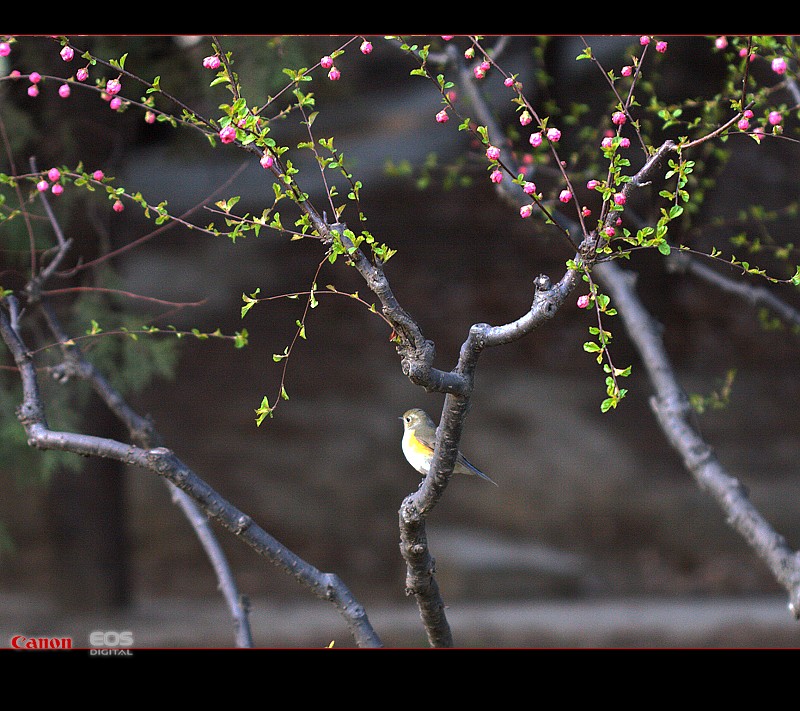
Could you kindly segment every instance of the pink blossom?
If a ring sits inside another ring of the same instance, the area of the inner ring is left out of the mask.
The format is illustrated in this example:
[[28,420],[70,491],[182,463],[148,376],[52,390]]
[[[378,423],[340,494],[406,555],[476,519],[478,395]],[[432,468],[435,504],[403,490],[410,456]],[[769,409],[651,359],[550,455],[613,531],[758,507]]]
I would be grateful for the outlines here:
[[748,119],[744,118],[743,118],[738,121],[737,126],[740,130],[745,131],[749,128],[750,124]]
[[0,57],[4,57],[9,55],[11,51],[10,43],[4,41],[0,43]]
[[452,38],[453,40],[454,35],[442,35],[441,38],[445,41],[450,41]]
[[779,124],[782,120],[782,116],[780,112],[776,111],[769,112],[768,120],[771,125],[775,125]]
[[261,166],[265,169],[269,169],[273,164],[274,160],[271,154],[266,151],[259,161]]
[[582,295],[577,299],[577,304],[578,308],[584,309],[590,307],[590,299],[589,295]]
[[60,183],[57,183],[52,186],[51,190],[52,194],[56,195],[60,195],[63,192],[64,188]]
[[122,107],[122,101],[120,97],[115,96],[111,100],[109,104],[110,108],[115,111]]
[[105,177],[103,171],[98,169],[99,170],[95,170],[92,174],[92,178],[97,181],[100,181]]
[[503,174],[499,169],[495,169],[490,175],[490,180],[498,185],[503,179]]
[[532,205],[528,204],[521,207],[519,211],[521,217],[524,218],[530,217],[532,213],[533,209]]
[[640,45],[644,46],[649,44],[650,42],[650,37],[645,35],[640,37]]
[[715,41],[715,47],[720,50],[724,49],[728,46],[728,42],[726,36],[718,36]]
[[624,194],[620,192],[615,194],[613,198],[616,205],[624,205],[626,202],[626,198]]
[[373,46],[370,41],[364,40],[360,46],[360,51],[365,55],[370,54],[373,50]]
[[69,98],[71,91],[70,85],[65,83],[60,86],[58,90],[58,93],[61,98]]
[[632,66],[628,65],[622,67],[621,72],[622,76],[626,76],[627,77],[632,75],[633,70]]
[[500,149],[494,146],[490,145],[486,151],[486,155],[489,160],[498,160],[500,156]]
[[601,142],[601,148],[605,149],[609,149],[613,147],[613,138],[609,136],[605,136]]
[[19,70],[15,69],[9,73],[9,77],[14,78],[18,78],[21,76],[21,72]]
[[614,236],[615,232],[615,228],[611,226],[607,226],[603,231],[606,236],[610,238]]
[[144,117],[144,121],[149,124],[151,124],[155,123],[156,119],[156,115],[153,111],[149,110],[147,112],[146,110]]
[[630,139],[626,137],[624,137],[619,140],[619,146],[623,148],[627,148],[630,147]]
[[666,52],[668,47],[668,43],[667,42],[662,40],[663,41],[658,41],[656,44],[656,51],[660,53],[664,53]]
[[489,70],[491,66],[489,62],[485,60],[484,61],[483,60],[479,66],[479,68],[484,72],[490,71]]
[[753,118],[754,114],[752,110],[748,109],[747,109],[743,112],[743,116],[748,119],[749,119]]
[[527,194],[531,194],[535,193],[536,189],[536,187],[535,183],[529,181],[529,182],[524,183],[523,187],[523,191]]
[[106,84],[106,92],[111,95],[117,94],[121,89],[121,82],[117,79],[110,79]]
[[333,65],[333,58],[328,55],[321,57],[320,64],[324,69],[330,69]]
[[41,81],[41,75],[37,72],[35,71],[30,73],[29,78],[30,79],[31,83],[35,84]]
[[786,60],[782,57],[777,57],[772,60],[771,66],[773,71],[778,74],[784,74],[787,69],[787,65]]
[[337,81],[341,76],[341,72],[333,65],[328,72],[328,78],[332,81]]
[[124,204],[120,201],[122,200],[117,200],[112,204],[112,209],[116,212],[122,212],[124,209]]
[[38,181],[36,185],[36,187],[39,192],[43,192],[45,191],[49,188],[49,184],[46,180],[42,179],[43,180]]
[[593,190],[597,189],[600,185],[600,181],[599,181],[595,179],[590,179],[587,183],[587,189],[592,190]]
[[569,202],[572,198],[572,193],[567,189],[565,189],[560,192],[559,196],[559,200],[563,203]]
[[88,77],[88,69],[85,67],[79,69],[76,73],[76,79],[81,82],[85,81]]
[[542,142],[542,132],[536,132],[531,135],[529,139],[529,143],[534,147],[540,146]]
[[53,166],[48,172],[48,179],[52,182],[58,181],[61,176],[59,169]]
[[556,128],[549,128],[546,135],[548,140],[554,143],[559,141],[561,137],[561,131]]
[[514,81],[513,77],[508,77],[504,79],[504,85],[507,87],[511,87],[514,85]]
[[532,117],[530,113],[525,109],[521,114],[519,120],[521,125],[525,126],[531,123]]
[[68,62],[72,60],[74,56],[74,51],[72,47],[65,45],[60,52],[60,55],[64,62]]
[[587,217],[591,215],[591,211],[588,207],[584,206],[581,211],[581,214],[585,217]]
[[445,108],[441,110],[441,111],[437,113],[435,117],[436,121],[440,123],[444,123],[449,120],[449,116]]
[[473,71],[474,77],[477,79],[481,79],[485,77],[486,72],[480,66],[476,66]]
[[38,86],[36,84],[32,84],[28,87],[27,92],[30,97],[34,97],[38,96],[39,92]]
[[220,68],[221,62],[219,56],[215,55],[211,55],[203,58],[202,66],[205,68],[214,70]]
[[221,129],[219,133],[219,137],[222,143],[227,144],[234,142],[236,138],[236,129],[233,125],[228,125]]
[[624,124],[627,119],[625,113],[621,111],[613,112],[611,119],[613,124],[620,126]]
[[464,58],[468,60],[470,60],[474,58],[474,56],[475,52],[474,47],[470,47],[464,51]]

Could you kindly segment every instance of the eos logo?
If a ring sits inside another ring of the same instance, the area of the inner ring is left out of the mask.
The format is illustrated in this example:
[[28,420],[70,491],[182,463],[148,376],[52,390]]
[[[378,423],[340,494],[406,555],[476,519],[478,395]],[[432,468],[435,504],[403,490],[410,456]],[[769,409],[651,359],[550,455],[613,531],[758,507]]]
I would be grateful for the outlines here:
[[95,648],[90,650],[90,655],[110,656],[129,655],[132,653],[129,649],[123,649],[133,645],[133,635],[131,631],[116,631],[112,630],[104,631],[98,630],[90,633],[89,638],[90,645]]

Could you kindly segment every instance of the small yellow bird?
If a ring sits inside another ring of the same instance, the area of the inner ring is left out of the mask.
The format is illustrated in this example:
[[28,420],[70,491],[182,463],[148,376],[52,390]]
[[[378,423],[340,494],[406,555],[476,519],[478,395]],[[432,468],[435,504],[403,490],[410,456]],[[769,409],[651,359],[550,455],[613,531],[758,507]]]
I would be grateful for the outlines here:
[[[436,427],[433,421],[427,413],[420,409],[415,408],[407,411],[401,416],[404,426],[404,432],[402,440],[402,450],[407,460],[420,474],[427,475],[433,455],[436,436]],[[455,463],[454,473],[477,475],[497,486],[493,480],[470,463],[459,450]]]

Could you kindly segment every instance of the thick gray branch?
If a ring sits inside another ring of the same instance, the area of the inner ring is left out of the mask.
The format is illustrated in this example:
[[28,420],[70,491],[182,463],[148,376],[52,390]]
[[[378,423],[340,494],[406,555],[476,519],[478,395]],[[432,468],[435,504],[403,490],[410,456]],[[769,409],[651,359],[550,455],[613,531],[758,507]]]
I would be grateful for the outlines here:
[[241,539],[273,564],[283,569],[320,598],[332,603],[343,616],[357,643],[361,646],[380,646],[380,641],[372,629],[364,609],[337,576],[321,572],[298,557],[260,527],[248,516],[229,503],[171,452],[163,447],[148,449],[101,437],[49,430],[39,392],[33,360],[5,312],[0,307],[0,335],[9,349],[19,369],[23,388],[23,400],[17,412],[19,419],[26,431],[30,445],[34,447],[109,458],[153,472],[166,479],[197,502],[205,513]]
[[656,392],[651,401],[651,406],[660,425],[669,442],[681,456],[686,467],[701,488],[711,493],[726,514],[728,523],[739,532],[769,567],[777,581],[789,591],[789,607],[795,617],[800,619],[800,554],[791,550],[784,539],[769,524],[750,501],[743,486],[725,470],[710,447],[690,422],[690,408],[688,399],[677,381],[663,345],[659,326],[643,306],[635,292],[633,276],[625,272],[612,261],[595,266],[595,272],[611,295],[621,314],[628,334],[636,346]]

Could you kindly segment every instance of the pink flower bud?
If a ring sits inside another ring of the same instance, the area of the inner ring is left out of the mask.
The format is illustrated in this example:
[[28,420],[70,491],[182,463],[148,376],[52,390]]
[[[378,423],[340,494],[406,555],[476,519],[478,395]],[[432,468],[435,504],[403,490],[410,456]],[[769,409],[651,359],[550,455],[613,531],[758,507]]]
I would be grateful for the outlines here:
[[649,44],[650,42],[650,37],[645,35],[640,37],[640,45],[644,46]]
[[715,43],[715,47],[719,50],[723,50],[728,46],[728,42],[726,36],[721,36],[716,38]]
[[514,80],[512,77],[508,77],[504,79],[504,85],[507,87],[512,87],[514,84]]
[[572,198],[572,193],[567,189],[563,189],[559,195],[559,200],[563,203],[569,202]]
[[27,92],[30,97],[34,97],[38,96],[39,92],[38,86],[36,84],[32,84],[28,87]]
[[619,140],[619,146],[623,148],[627,148],[630,147],[630,139],[626,137],[624,137]]
[[442,109],[441,111],[437,113],[435,117],[436,121],[440,123],[444,123],[449,120],[449,116],[446,110]]
[[614,201],[616,205],[624,205],[626,202],[626,198],[624,194],[620,192],[621,193],[616,193],[613,198]]
[[95,170],[92,174],[92,178],[97,181],[100,181],[105,177],[103,171],[98,169],[99,170]]
[[776,125],[782,122],[782,116],[780,112],[776,111],[769,112],[768,120],[771,125]]
[[364,40],[360,46],[360,50],[362,54],[366,55],[371,53],[373,49],[373,46],[370,41]]
[[117,200],[112,204],[112,209],[116,212],[121,212],[124,210],[124,206],[121,200]]
[[144,117],[144,121],[149,124],[151,124],[155,123],[156,119],[156,115],[153,111],[149,110],[147,112],[146,110]]
[[535,183],[531,182],[526,182],[523,186],[523,191],[527,194],[529,195],[535,193],[536,189],[536,187]]
[[595,190],[596,188],[600,186],[600,182],[598,180],[594,179],[590,179],[587,183],[587,189],[591,190]]
[[743,118],[738,121],[737,126],[740,130],[745,131],[749,128],[750,124],[748,120],[749,119]]
[[531,123],[532,117],[530,113],[525,109],[520,116],[519,121],[522,126],[525,126]]
[[782,57],[778,57],[773,59],[771,64],[772,70],[776,73],[781,75],[785,73],[787,69],[787,65],[786,60]]
[[561,131],[556,128],[549,128],[547,131],[547,138],[549,141],[554,143],[559,141],[561,137]]
[[333,65],[333,58],[328,55],[321,57],[320,64],[324,69],[330,69]]
[[115,111],[122,107],[122,101],[120,97],[115,96],[111,100],[109,104],[110,108]]
[[627,77],[632,75],[633,70],[632,66],[628,65],[622,67],[621,72],[622,76],[623,76]]
[[490,145],[486,151],[486,155],[489,160],[498,160],[500,156],[500,149],[494,146]]
[[111,95],[117,94],[121,89],[121,82],[117,79],[112,79],[107,81],[106,88],[106,92]]
[[265,169],[270,169],[274,161],[272,155],[266,151],[259,161],[261,166]]
[[581,214],[585,217],[587,217],[591,215],[591,211],[588,207],[584,206],[583,208],[582,206]]
[[605,149],[609,149],[613,147],[613,138],[608,136],[605,136],[601,142],[601,148]]
[[614,236],[615,232],[615,228],[611,226],[608,226],[603,230],[605,235],[610,238]]
[[30,73],[29,78],[31,82],[31,83],[35,84],[41,81],[41,75],[37,72],[35,71]]
[[668,43],[667,42],[662,40],[663,41],[658,41],[656,44],[656,51],[660,53],[664,53],[666,52],[668,47]]
[[499,184],[503,179],[503,174],[499,169],[495,169],[490,175],[490,178],[493,183]]
[[521,207],[519,211],[521,218],[527,218],[531,216],[533,210],[532,205],[528,204]]
[[60,86],[58,90],[58,93],[61,98],[68,98],[71,93],[71,89],[69,85],[65,83]]
[[617,111],[612,114],[612,122],[616,125],[622,125],[627,121],[625,113],[621,111]]
[[9,55],[11,51],[10,43],[4,41],[0,43],[0,57],[4,57]]
[[221,64],[220,58],[216,55],[212,55],[204,58],[202,64],[203,68],[211,69],[213,70],[218,69]]
[[79,69],[76,73],[76,79],[81,82],[85,81],[88,77],[88,69],[84,67]]
[[542,132],[536,132],[531,135],[529,139],[529,143],[534,147],[540,146],[542,142]]
[[328,74],[328,78],[332,81],[337,81],[341,76],[341,72],[334,66],[330,68]]
[[452,38],[453,40],[454,35],[442,35],[441,38],[445,41],[450,41]]
[[590,307],[590,299],[589,295],[581,295],[577,301],[577,307],[584,309]]
[[63,61],[68,62],[72,60],[74,56],[74,51],[72,47],[65,45],[60,52],[60,55]]
[[63,192],[64,188],[60,183],[57,183],[52,186],[51,190],[52,194],[56,195],[60,195]]
[[480,66],[476,66],[473,71],[474,77],[477,79],[483,79],[485,76],[486,72]]
[[45,191],[49,188],[49,184],[46,180],[42,179],[43,180],[38,181],[36,185],[36,187],[39,192],[43,192]]
[[228,144],[234,142],[236,138],[236,130],[234,126],[228,125],[221,129],[219,133],[219,138],[223,144]]
[[48,171],[48,179],[52,182],[58,181],[61,176],[59,169],[54,167]]

